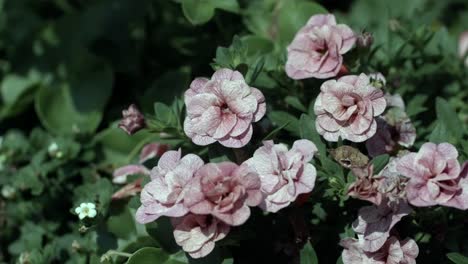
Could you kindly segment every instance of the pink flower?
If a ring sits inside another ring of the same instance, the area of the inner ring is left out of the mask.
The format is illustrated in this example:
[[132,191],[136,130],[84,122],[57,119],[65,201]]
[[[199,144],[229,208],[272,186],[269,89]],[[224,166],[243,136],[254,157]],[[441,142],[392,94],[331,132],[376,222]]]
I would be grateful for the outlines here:
[[260,180],[257,174],[253,172],[245,165],[240,166],[230,162],[216,163],[209,163],[200,168],[192,181],[185,197],[184,204],[192,213],[206,215],[211,214],[225,223],[229,225],[236,226],[243,224],[250,216],[250,208],[258,205],[262,199]]
[[398,172],[396,168],[398,164],[399,158],[392,158],[383,170],[379,174],[381,181],[378,187],[378,191],[386,198],[391,202],[395,202],[398,203],[402,201],[406,202],[406,186],[409,178],[404,177]]
[[187,110],[187,116],[184,123],[184,129],[187,136],[191,138],[194,143],[198,145],[207,145],[217,141],[224,146],[234,148],[239,148],[246,145],[251,139],[253,130],[252,123],[260,120],[264,115],[266,111],[265,99],[262,93],[258,89],[248,86],[240,72],[227,69],[221,69],[216,71],[210,79],[204,78],[197,78],[191,83],[190,87],[185,93],[185,102]]
[[127,182],[127,177],[130,175],[134,175],[138,174],[145,175],[150,175],[150,172],[145,166],[141,165],[127,165],[116,169],[113,173],[113,183],[119,184],[123,184]]
[[141,164],[149,160],[160,156],[168,150],[170,146],[166,144],[155,143],[152,143],[145,145],[142,149],[140,153],[139,162]]
[[351,49],[355,42],[356,38],[353,32],[347,25],[341,24],[337,25],[334,15],[316,15],[312,16],[304,27],[299,30],[292,42],[288,47],[288,57],[285,69],[288,76],[293,79],[318,78],[323,79],[336,76],[340,70],[343,62],[343,55]]
[[362,168],[356,168],[352,169],[353,174],[357,177],[355,182],[351,184],[348,188],[348,195],[358,199],[365,200],[375,204],[380,204],[382,200],[382,194],[378,190],[379,186],[381,182],[381,177],[377,176],[373,174],[373,166],[372,164]]
[[174,228],[174,235],[176,243],[181,246],[184,251],[194,258],[200,258],[209,254],[215,248],[215,242],[225,238],[230,229],[230,226],[209,215],[199,215],[189,214],[181,218],[173,218],[172,221]]
[[468,57],[464,57],[468,55],[468,31],[465,31],[460,34],[458,46],[458,52],[461,59],[466,58],[465,61],[465,66],[467,66],[468,68]]
[[316,176],[316,169],[310,162],[317,151],[315,144],[308,140],[303,139],[295,141],[292,148],[288,150],[286,145],[282,144],[274,144],[273,141],[265,141],[263,146],[256,150],[252,158],[246,161],[247,165],[258,173],[260,177],[263,192],[265,196],[264,200],[260,206],[265,210],[271,212],[275,212],[287,206],[297,198],[301,194],[311,192],[314,187]]
[[357,235],[360,241],[362,249],[367,252],[374,252],[378,250],[383,246],[390,234],[390,231],[395,224],[399,222],[401,218],[409,214],[412,210],[410,206],[405,202],[397,203],[387,203],[387,201],[383,201],[377,206],[375,205],[363,207],[359,210],[359,215],[357,220],[353,224],[353,228]]
[[339,244],[345,248],[342,253],[342,259],[344,264],[416,264],[416,258],[419,253],[419,249],[415,241],[411,239],[407,239],[400,241],[395,237],[390,237],[381,249],[375,252],[367,252],[361,248],[362,244],[358,240],[351,238],[343,239]]
[[173,217],[179,217],[188,213],[188,210],[183,203],[188,186],[188,184],[192,179],[196,171],[204,165],[203,161],[197,156],[193,154],[188,154],[182,158],[180,149],[177,151],[169,151],[163,154],[158,162],[158,166],[153,168],[151,172],[151,181],[145,185],[141,193],[140,199],[142,204],[136,213],[136,218],[139,223],[148,223],[153,221],[163,215]]
[[458,208],[464,210],[468,209],[468,187],[465,163],[462,171],[459,162],[457,161],[458,153],[454,146],[448,143],[442,143],[437,145],[433,143],[424,143],[418,153],[410,153],[400,158],[397,169],[401,174],[409,178],[406,189],[408,201],[413,205],[422,207],[426,206],[441,205]]
[[328,141],[338,141],[339,137],[355,142],[362,142],[368,139],[374,135],[377,129],[377,123],[374,117],[378,116],[384,112],[386,105],[383,92],[370,84],[368,75],[362,74],[360,75],[350,75],[342,77],[337,80],[330,80],[323,83],[321,87],[321,91],[316,100],[314,107],[314,111],[317,116],[316,121],[316,130]]
[[145,120],[143,115],[133,103],[132,105],[130,105],[128,109],[122,111],[123,118],[119,123],[118,127],[125,131],[127,134],[131,135],[142,129],[145,125]]
[[139,193],[141,192],[142,188],[141,184],[142,182],[142,178],[140,178],[131,183],[129,183],[124,186],[112,195],[112,199],[114,200],[125,199],[125,198],[134,196]]

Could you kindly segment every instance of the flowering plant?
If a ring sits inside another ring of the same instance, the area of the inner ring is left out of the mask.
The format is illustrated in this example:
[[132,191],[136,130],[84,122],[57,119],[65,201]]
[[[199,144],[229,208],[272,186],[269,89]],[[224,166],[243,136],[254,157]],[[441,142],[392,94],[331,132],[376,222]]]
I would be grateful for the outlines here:
[[0,117],[3,126],[0,141],[0,263],[162,263],[166,264],[199,263],[221,264],[234,263],[332,263],[355,264],[468,263],[467,213],[468,207],[468,92],[468,40],[465,26],[468,18],[461,10],[468,7],[463,1],[449,0],[435,4],[424,1],[378,1],[357,0],[344,3],[305,0],[141,1],[126,0],[78,1],[69,0],[36,2],[24,0],[14,3],[0,1],[0,48],[1,52]]

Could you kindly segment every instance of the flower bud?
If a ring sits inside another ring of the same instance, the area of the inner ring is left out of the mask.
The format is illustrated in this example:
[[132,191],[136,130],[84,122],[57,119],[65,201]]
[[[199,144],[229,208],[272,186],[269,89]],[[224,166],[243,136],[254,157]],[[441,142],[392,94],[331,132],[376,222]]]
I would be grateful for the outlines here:
[[372,33],[364,31],[361,35],[358,36],[356,41],[356,45],[361,48],[368,48],[372,45],[373,41],[373,37]]
[[127,134],[131,135],[135,133],[144,127],[145,127],[145,120],[143,115],[142,114],[134,104],[131,104],[128,109],[122,111],[123,118],[119,123],[119,128],[123,129]]

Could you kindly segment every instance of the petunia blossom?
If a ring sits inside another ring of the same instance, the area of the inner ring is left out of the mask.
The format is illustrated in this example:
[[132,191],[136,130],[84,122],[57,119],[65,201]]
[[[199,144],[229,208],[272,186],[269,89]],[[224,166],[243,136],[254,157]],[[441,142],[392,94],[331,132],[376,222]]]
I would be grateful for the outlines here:
[[347,53],[353,46],[356,41],[356,37],[353,31],[347,25],[341,24],[337,24],[334,15],[330,14],[326,15],[322,14],[312,16],[304,27],[297,32],[291,44],[287,47],[288,55],[287,62],[285,68],[287,75],[293,79],[318,78],[323,79],[336,76],[343,64],[343,54]]
[[317,151],[315,144],[308,140],[303,139],[295,141],[290,151],[285,144],[274,144],[273,141],[265,141],[263,146],[256,150],[252,158],[246,161],[247,165],[258,173],[260,177],[263,192],[265,196],[264,200],[260,206],[265,210],[271,212],[275,212],[287,206],[297,198],[301,194],[311,192],[314,188],[316,177],[316,169],[310,162]]
[[174,231],[173,232],[176,243],[181,246],[184,251],[194,258],[199,258],[204,257],[210,253],[215,247],[215,242],[225,238],[230,229],[230,226],[209,215],[201,215],[189,214],[181,218],[172,218],[172,223],[174,227]]
[[139,159],[139,163],[141,164],[147,161],[156,157],[160,157],[163,154],[168,150],[170,146],[166,144],[163,144],[155,142],[154,143],[150,143],[144,146],[141,151],[140,154]]
[[458,153],[454,146],[448,143],[435,144],[433,143],[424,143],[421,147],[418,153],[410,153],[400,158],[397,169],[401,174],[409,178],[406,189],[408,202],[415,206],[423,207],[427,206],[440,205],[458,208],[464,210],[468,209],[468,185],[466,180],[466,176],[461,169],[457,159]]
[[379,205],[365,206],[360,209],[358,219],[353,224],[353,229],[357,234],[361,244],[362,249],[368,252],[374,252],[380,249],[384,244],[390,235],[390,231],[395,224],[399,222],[401,218],[411,213],[412,209],[407,203],[388,203],[384,201]]
[[113,183],[119,184],[123,184],[127,182],[127,177],[131,175],[135,175],[139,174],[144,175],[150,175],[150,172],[145,166],[141,165],[137,165],[131,164],[133,165],[128,165],[121,167],[117,169],[113,172],[113,180],[112,178]]
[[184,200],[184,204],[192,213],[197,214],[206,215],[211,214],[225,223],[229,225],[236,226],[243,224],[250,216],[250,208],[258,205],[262,199],[262,194],[260,190],[261,185],[260,180],[257,174],[248,168],[245,164],[240,166],[231,162],[222,162],[217,164],[209,163],[200,168],[197,172],[188,189]]
[[380,204],[382,200],[382,193],[378,189],[381,183],[382,179],[378,176],[373,174],[373,165],[371,164],[362,168],[356,168],[352,169],[353,174],[356,176],[356,180],[348,188],[348,195],[358,199],[365,200],[375,204]]
[[401,241],[392,235],[377,252],[367,252],[362,249],[362,245],[357,239],[349,238],[344,238],[339,244],[345,248],[342,253],[342,260],[344,264],[416,264],[416,259],[419,253],[419,249],[415,241],[408,238]]
[[197,78],[191,83],[190,87],[185,93],[185,102],[187,111],[187,115],[184,124],[184,130],[187,136],[191,138],[194,143],[198,145],[207,145],[216,142],[218,142],[224,146],[234,148],[239,148],[246,145],[250,141],[253,132],[252,123],[260,120],[264,115],[266,111],[265,99],[262,93],[257,89],[249,86],[240,72],[227,69],[221,69],[216,71],[210,79],[204,78]]
[[204,163],[201,158],[193,154],[187,154],[182,159],[180,149],[177,151],[169,151],[163,154],[160,159],[157,166],[152,169],[151,174],[151,181],[145,185],[141,193],[140,199],[142,204],[136,213],[136,218],[139,223],[148,223],[153,221],[162,216],[179,217],[188,213],[188,208],[184,206],[184,200],[188,185],[197,170],[202,167]]
[[316,121],[316,129],[326,140],[336,142],[340,137],[355,142],[362,142],[370,138],[376,133],[377,127],[376,117],[383,113],[386,107],[386,102],[382,90],[378,89],[371,85],[368,75],[362,74],[360,75],[350,75],[342,77],[337,80],[330,80],[323,83],[321,87],[321,92],[318,96],[314,106],[314,111],[317,116]]
[[143,115],[136,106],[137,105],[132,104],[127,108],[129,109],[124,109],[122,112],[122,116],[123,116],[122,120],[119,122],[118,127],[125,131],[128,135],[132,135],[140,130],[145,127],[145,119]]

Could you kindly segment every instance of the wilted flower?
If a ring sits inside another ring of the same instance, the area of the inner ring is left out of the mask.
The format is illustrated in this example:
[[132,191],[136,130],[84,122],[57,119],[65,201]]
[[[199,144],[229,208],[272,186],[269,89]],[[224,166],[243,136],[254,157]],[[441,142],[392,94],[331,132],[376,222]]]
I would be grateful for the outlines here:
[[295,141],[290,151],[285,144],[274,144],[273,141],[265,141],[263,146],[256,150],[252,158],[246,161],[247,165],[258,173],[260,177],[263,192],[265,196],[264,200],[260,206],[265,210],[271,212],[275,212],[287,206],[297,198],[301,194],[311,192],[315,185],[316,173],[315,167],[309,163],[317,151],[315,144],[308,140],[303,139]]
[[136,220],[141,223],[148,223],[153,221],[163,215],[173,217],[179,217],[188,213],[187,207],[183,204],[188,185],[197,170],[202,167],[204,163],[201,158],[193,154],[187,154],[182,159],[180,149],[177,151],[169,151],[163,154],[160,159],[157,166],[152,169],[151,174],[151,182],[145,185],[141,193],[140,199],[142,204],[136,213]]
[[336,76],[340,70],[343,62],[343,55],[351,49],[356,40],[354,33],[347,25],[341,24],[337,25],[334,15],[329,14],[327,15],[315,15],[311,17],[305,26],[298,31],[292,42],[288,47],[288,57],[285,69],[288,76],[293,79],[318,78],[322,79]]
[[373,86],[377,88],[381,88],[385,86],[386,86],[386,79],[383,75],[383,74],[379,72],[374,72],[376,73],[372,73],[368,74],[368,76],[372,85]]
[[123,199],[129,197],[134,196],[139,193],[141,192],[142,188],[141,184],[142,182],[142,178],[141,178],[139,179],[138,179],[133,182],[127,184],[120,189],[112,195],[112,199],[115,200]]
[[345,248],[342,253],[342,260],[344,264],[416,264],[416,258],[419,253],[419,249],[415,241],[411,239],[407,239],[400,241],[395,237],[390,237],[378,251],[374,252],[367,252],[361,248],[362,244],[357,239],[349,238],[343,239],[339,244]]
[[377,117],[377,131],[373,137],[366,141],[366,147],[368,151],[370,156],[373,157],[383,154],[390,153],[394,152],[398,150],[398,146],[409,147],[413,145],[416,138],[416,132],[415,128],[407,117],[394,123],[392,126],[385,118]]
[[210,214],[227,224],[235,226],[243,224],[250,216],[250,207],[256,206],[260,203],[262,199],[260,179],[256,173],[252,171],[245,165],[240,166],[231,162],[209,163],[200,168],[192,181],[185,197],[184,204],[192,213],[205,215]]
[[441,205],[458,208],[464,210],[468,209],[468,184],[465,163],[462,171],[460,165],[457,159],[458,153],[454,146],[448,143],[435,144],[433,143],[424,143],[418,153],[410,153],[400,158],[396,169],[403,175],[409,178],[406,189],[408,202],[413,205],[422,207],[426,206]]
[[353,174],[356,176],[356,180],[349,186],[348,191],[348,195],[358,199],[365,200],[375,204],[380,204],[382,200],[382,195],[378,189],[381,182],[381,177],[377,176],[373,174],[373,165],[371,164],[363,168],[356,168],[352,170]]
[[334,15],[329,14],[327,15],[315,15],[311,17],[305,26],[298,31],[292,42],[288,47],[288,57],[286,65],[286,72],[289,77],[295,79],[302,79],[314,77],[323,79],[336,76],[340,70],[343,62],[343,55],[351,49],[356,40],[354,33],[347,25],[341,24],[337,25]]
[[358,47],[365,48],[370,48],[373,42],[373,37],[372,33],[364,31],[358,36],[356,40],[356,44]]
[[122,111],[123,118],[119,123],[118,127],[124,130],[127,134],[131,135],[135,133],[141,129],[145,127],[145,120],[143,115],[134,104],[131,104],[128,109]]
[[81,203],[79,207],[75,208],[75,212],[81,220],[85,218],[86,217],[90,218],[94,218],[97,214],[96,207],[94,203]]
[[353,224],[353,228],[357,235],[360,241],[362,249],[367,252],[374,252],[378,250],[382,247],[389,236],[391,230],[395,224],[399,222],[401,218],[411,213],[412,209],[407,203],[389,203],[386,201],[382,201],[379,205],[365,206],[360,209],[358,219]]
[[193,258],[200,258],[209,254],[215,248],[215,242],[225,238],[230,229],[230,226],[209,215],[199,215],[189,214],[181,218],[173,218],[172,221],[174,227],[174,231],[173,231],[176,243]]
[[395,202],[397,203],[401,201],[406,201],[406,186],[408,178],[404,177],[398,172],[396,167],[398,163],[399,158],[393,158],[379,174],[380,179],[380,183],[378,187],[378,191],[391,202]]
[[458,46],[458,52],[461,59],[466,58],[465,61],[465,66],[467,66],[468,68],[468,57],[464,57],[468,55],[468,31],[465,31],[460,34]]
[[316,100],[314,107],[314,111],[317,116],[316,123],[317,131],[328,141],[338,141],[339,137],[355,142],[361,142],[366,140],[374,135],[377,129],[377,123],[374,117],[378,116],[384,112],[386,105],[383,92],[379,89],[372,86],[367,75],[362,74],[360,75],[350,75],[342,77],[337,80],[330,80],[323,83],[321,87],[321,91]]
[[339,148],[329,150],[330,153],[333,158],[344,167],[349,168],[364,168],[368,164],[369,160],[367,156],[363,154],[356,148],[350,146],[345,145],[338,147]]
[[190,87],[185,93],[185,102],[187,110],[187,116],[184,123],[184,129],[187,136],[191,138],[194,143],[198,145],[207,145],[217,141],[224,146],[234,148],[239,148],[246,145],[250,141],[253,132],[252,123],[258,121],[264,116],[266,109],[265,99],[262,93],[257,89],[249,86],[245,81],[241,73],[227,69],[221,69],[216,71],[210,79],[204,78],[197,78],[191,83]]

